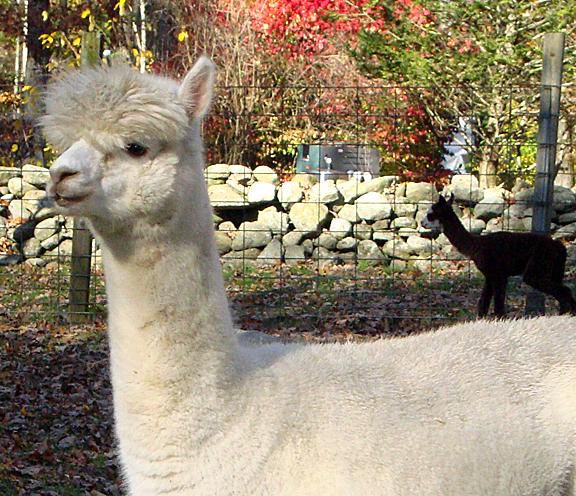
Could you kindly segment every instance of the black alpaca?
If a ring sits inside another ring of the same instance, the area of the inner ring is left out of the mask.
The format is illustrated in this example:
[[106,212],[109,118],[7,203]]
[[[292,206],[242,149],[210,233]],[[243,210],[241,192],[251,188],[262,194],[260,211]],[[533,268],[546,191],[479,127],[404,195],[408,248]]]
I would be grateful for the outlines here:
[[562,243],[547,236],[530,233],[496,232],[481,236],[472,234],[467,231],[452,208],[453,196],[447,201],[443,196],[432,206],[421,224],[427,228],[440,227],[451,243],[458,251],[472,260],[486,279],[478,305],[478,317],[487,316],[491,300],[494,299],[494,314],[500,317],[505,314],[505,301],[508,276],[522,275],[524,282],[532,287],[557,299],[560,306],[560,313],[576,313],[576,303],[569,288],[563,284],[564,271],[567,253]]

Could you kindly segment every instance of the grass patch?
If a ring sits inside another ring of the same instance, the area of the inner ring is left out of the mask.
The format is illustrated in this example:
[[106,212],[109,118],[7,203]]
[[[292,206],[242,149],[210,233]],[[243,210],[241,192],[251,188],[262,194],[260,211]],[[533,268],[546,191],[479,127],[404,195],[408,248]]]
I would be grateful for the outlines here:
[[[0,495],[5,496],[19,496],[18,488],[14,485],[14,483],[8,480],[0,480]],[[1,466],[0,468],[0,475],[1,473]]]

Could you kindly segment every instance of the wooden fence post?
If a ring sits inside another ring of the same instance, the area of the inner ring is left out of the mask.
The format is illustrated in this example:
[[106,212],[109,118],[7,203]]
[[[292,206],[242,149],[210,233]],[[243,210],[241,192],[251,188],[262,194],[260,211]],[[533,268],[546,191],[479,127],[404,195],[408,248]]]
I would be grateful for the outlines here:
[[[86,321],[89,317],[89,307],[91,264],[92,236],[81,219],[75,219],[73,231],[69,299],[68,318],[71,323],[80,323]],[[100,33],[92,32],[84,32],[82,36],[81,63],[83,67],[93,66],[100,63]]]
[[[536,172],[533,205],[532,232],[539,234],[549,234],[551,219],[553,199],[554,180],[556,173],[556,157],[563,63],[564,45],[564,33],[547,33],[544,38],[543,64],[540,95],[539,128],[537,142]],[[527,295],[526,301],[525,314],[530,315],[543,315],[545,311],[545,300],[543,294],[534,290]]]

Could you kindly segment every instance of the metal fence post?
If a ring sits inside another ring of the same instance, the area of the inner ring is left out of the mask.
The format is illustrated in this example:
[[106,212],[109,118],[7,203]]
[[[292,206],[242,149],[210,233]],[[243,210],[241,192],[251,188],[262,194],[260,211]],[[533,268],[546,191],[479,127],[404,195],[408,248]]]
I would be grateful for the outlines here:
[[[75,219],[73,230],[69,300],[68,316],[70,323],[80,323],[88,319],[90,287],[91,265],[92,236],[81,219]],[[94,32],[83,32],[82,37],[81,62],[82,67],[94,66],[100,62],[100,33]]]
[[[532,232],[539,234],[549,234],[551,219],[553,198],[554,180],[556,173],[556,157],[562,76],[564,47],[565,37],[563,33],[547,33],[544,38],[544,48],[540,98],[539,127],[537,142],[536,172],[533,202]],[[526,315],[541,315],[545,313],[544,295],[536,291],[532,291],[527,295],[525,311]]]

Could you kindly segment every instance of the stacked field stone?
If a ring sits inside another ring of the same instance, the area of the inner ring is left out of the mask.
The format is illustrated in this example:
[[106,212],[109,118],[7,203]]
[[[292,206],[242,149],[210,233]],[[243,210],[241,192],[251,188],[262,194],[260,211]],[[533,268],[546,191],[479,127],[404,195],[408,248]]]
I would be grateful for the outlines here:
[[[251,169],[243,165],[216,164],[207,167],[205,174],[210,199],[213,206],[217,245],[223,261],[228,263],[291,264],[311,259],[320,263],[355,263],[392,265],[395,270],[402,270],[411,264],[428,271],[432,260],[459,258],[445,237],[424,229],[420,222],[431,204],[437,200],[439,193],[431,183],[401,182],[397,176],[385,176],[366,181],[356,178],[319,181],[315,175],[298,174],[283,182],[272,169],[262,166]],[[0,168],[1,209],[0,214],[0,264],[4,265],[24,261],[29,264],[41,266],[71,253],[72,221],[57,215],[44,201],[48,169],[26,164],[22,169]],[[456,211],[470,232],[479,233],[502,230],[528,231],[531,227],[533,189],[521,182],[511,191],[501,188],[481,189],[474,175],[456,175],[441,193],[454,194]],[[576,239],[576,194],[570,189],[556,186],[554,194],[553,232],[555,237],[567,240]]]

